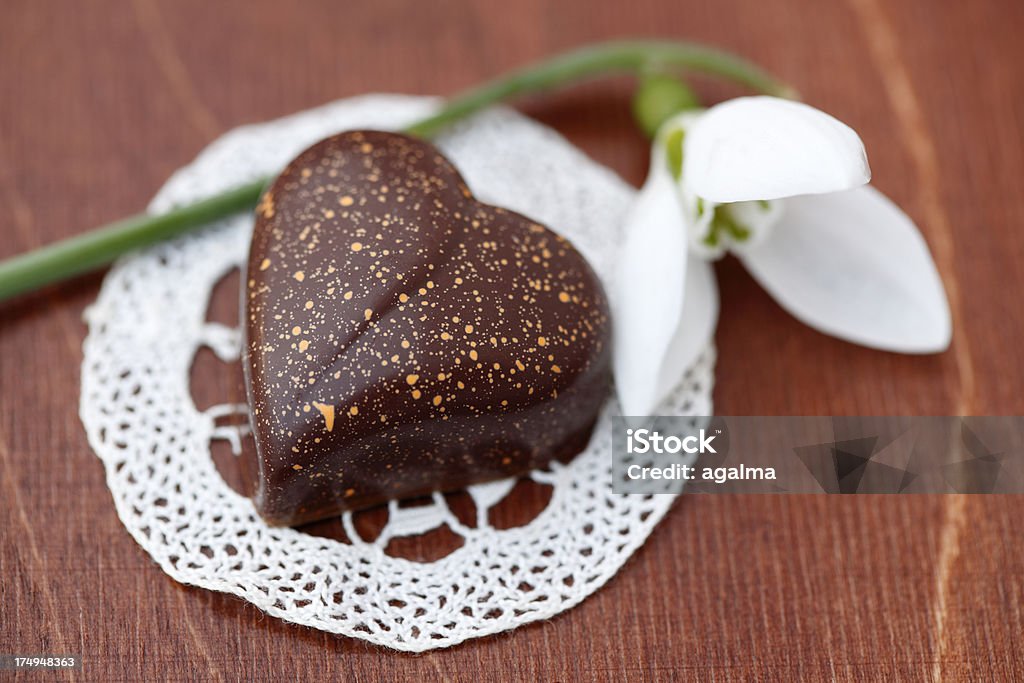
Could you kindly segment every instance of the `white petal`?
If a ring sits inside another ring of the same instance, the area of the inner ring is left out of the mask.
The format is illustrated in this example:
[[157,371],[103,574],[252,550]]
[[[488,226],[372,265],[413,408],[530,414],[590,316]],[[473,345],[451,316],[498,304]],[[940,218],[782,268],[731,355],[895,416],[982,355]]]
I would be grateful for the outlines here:
[[658,379],[662,363],[682,316],[687,257],[684,219],[677,189],[661,154],[656,149],[648,178],[626,220],[624,244],[618,265],[615,290],[611,297],[615,333],[613,361],[617,390],[624,415],[646,415],[652,411],[658,400]]
[[681,318],[661,364],[657,395],[659,401],[670,393],[678,385],[684,374],[706,349],[714,336],[719,310],[719,295],[714,270],[711,263],[692,255],[687,259],[684,301]]
[[745,97],[727,101],[711,108],[696,121],[688,132],[684,145],[683,177],[689,191],[702,198],[718,203],[784,198],[797,195],[826,193],[849,189],[867,183],[871,176],[862,142],[854,130],[831,116],[805,104],[772,97]]
[[785,309],[807,324],[819,330],[865,346],[907,353],[931,353],[947,349],[951,336],[950,311],[943,287],[925,241],[914,224],[899,208],[874,188],[866,187],[835,194],[792,198],[785,202],[784,213],[773,234],[765,242],[740,255],[753,275]]

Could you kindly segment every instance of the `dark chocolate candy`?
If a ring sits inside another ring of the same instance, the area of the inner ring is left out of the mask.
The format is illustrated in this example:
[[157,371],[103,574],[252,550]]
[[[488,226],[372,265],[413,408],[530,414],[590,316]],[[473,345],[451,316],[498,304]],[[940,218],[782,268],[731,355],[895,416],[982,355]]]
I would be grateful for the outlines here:
[[609,385],[609,314],[605,295],[592,269],[568,241],[524,216],[476,201],[453,165],[431,144],[399,134],[356,130],[325,139],[299,155],[267,189],[258,207],[242,302],[246,333],[244,366],[258,461],[254,500],[261,515],[272,524],[293,525],[382,502],[508,476],[576,455],[585,445]]

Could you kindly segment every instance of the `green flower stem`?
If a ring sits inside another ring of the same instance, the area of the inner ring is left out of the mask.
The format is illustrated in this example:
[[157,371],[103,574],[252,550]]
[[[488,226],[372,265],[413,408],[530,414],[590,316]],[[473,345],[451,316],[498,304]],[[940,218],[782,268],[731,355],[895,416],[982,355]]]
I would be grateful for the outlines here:
[[450,99],[440,112],[408,128],[407,133],[430,138],[447,125],[464,118],[492,104],[523,94],[541,92],[596,76],[618,72],[636,73],[655,67],[662,71],[674,69],[700,72],[733,81],[769,95],[793,98],[796,92],[756,66],[731,54],[693,43],[650,41],[614,41],[584,47],[514,71]]
[[138,214],[90,231],[0,262],[0,301],[31,290],[101,268],[127,252],[178,236],[214,221],[254,207],[265,185],[266,180],[259,180],[159,215]]
[[[592,45],[516,70],[450,99],[437,113],[406,128],[409,134],[427,138],[435,136],[447,126],[494,104],[520,95],[545,91],[612,72],[641,73],[654,67],[661,71],[686,70],[717,76],[773,96],[794,97],[791,89],[754,65],[730,54],[692,43],[649,41],[617,41]],[[0,263],[0,301],[104,266],[127,252],[184,234],[218,219],[252,209],[270,178],[244,185],[204,200],[157,215],[140,214],[7,260]]]

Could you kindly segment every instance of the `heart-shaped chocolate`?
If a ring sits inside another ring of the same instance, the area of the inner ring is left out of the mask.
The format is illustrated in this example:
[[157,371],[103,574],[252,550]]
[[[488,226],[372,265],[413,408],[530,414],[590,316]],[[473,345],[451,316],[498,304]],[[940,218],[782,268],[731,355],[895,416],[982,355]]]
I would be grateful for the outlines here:
[[524,216],[476,201],[454,166],[431,144],[400,134],[356,130],[325,139],[297,156],[268,189],[258,206],[242,303],[246,332],[244,367],[258,462],[254,504],[268,523],[292,525],[383,502],[512,475],[575,455],[585,446],[609,385],[609,311],[601,285],[588,264],[568,241]]

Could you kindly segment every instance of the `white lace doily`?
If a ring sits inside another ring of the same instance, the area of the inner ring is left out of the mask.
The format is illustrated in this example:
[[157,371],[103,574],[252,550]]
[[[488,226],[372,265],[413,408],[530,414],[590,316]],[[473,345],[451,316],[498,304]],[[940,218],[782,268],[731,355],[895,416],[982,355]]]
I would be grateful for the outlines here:
[[[103,462],[120,519],[138,542],[176,581],[239,595],[275,617],[410,652],[444,647],[555,615],[579,603],[613,576],[666,512],[675,497],[612,494],[610,417],[618,409],[610,399],[589,447],[569,464],[530,474],[533,480],[553,487],[549,504],[525,526],[500,530],[488,522],[488,512],[510,492],[514,480],[468,488],[478,516],[474,527],[459,521],[440,494],[417,508],[391,504],[385,530],[373,541],[361,540],[348,514],[343,520],[350,543],[315,537],[300,530],[267,527],[255,513],[250,501],[227,487],[210,457],[212,439],[239,440],[239,429],[217,425],[215,419],[245,406],[221,406],[198,411],[189,389],[190,368],[197,350],[206,345],[225,361],[239,357],[239,331],[204,319],[212,285],[245,260],[252,226],[250,216],[237,216],[196,234],[124,258],[109,272],[97,302],[86,312],[90,330],[84,345],[80,414],[92,446]],[[554,132],[507,109],[492,110],[458,127],[439,141],[480,199],[525,213],[571,238],[607,284],[623,215],[634,191],[608,170],[587,158]],[[396,128],[425,114],[436,104],[431,98],[369,96],[342,101],[270,123],[235,129],[208,147],[193,163],[177,172],[152,202],[150,210],[158,213],[276,171],[301,150],[329,134],[356,127]],[[386,553],[389,540],[445,526],[465,540],[461,547],[435,562],[415,562]],[[712,349],[687,374],[663,413],[711,415]]]

